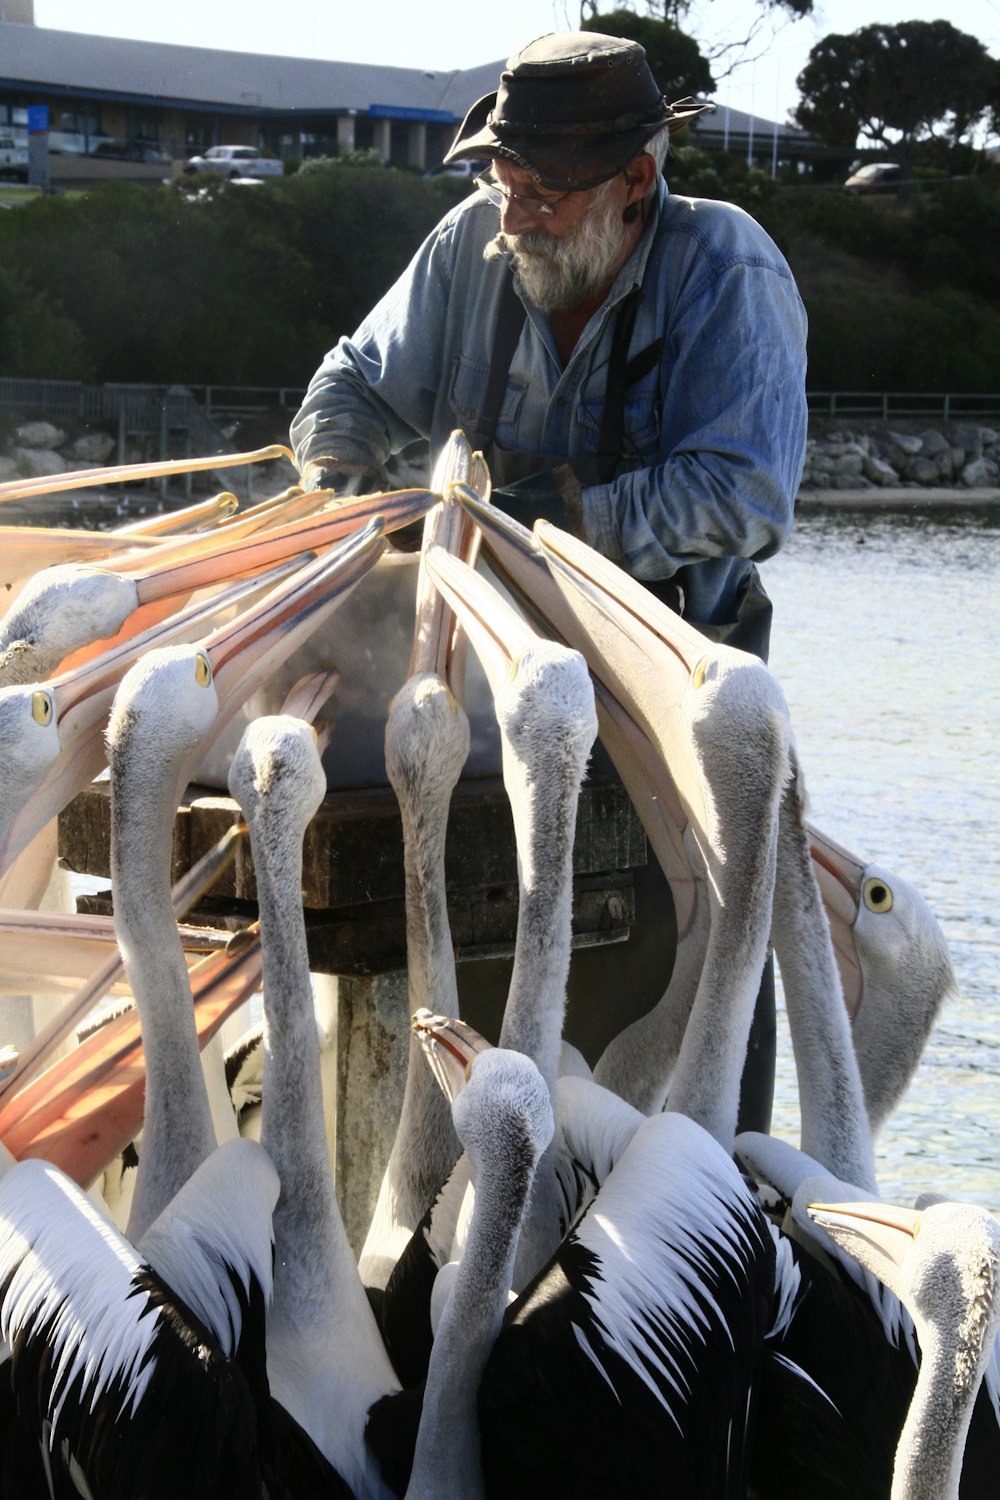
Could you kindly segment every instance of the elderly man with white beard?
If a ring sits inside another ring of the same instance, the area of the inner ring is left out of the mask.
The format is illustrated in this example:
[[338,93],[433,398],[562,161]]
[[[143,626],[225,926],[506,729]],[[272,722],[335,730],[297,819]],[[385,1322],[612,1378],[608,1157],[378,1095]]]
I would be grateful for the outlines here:
[[[435,454],[457,427],[487,456],[497,505],[528,524],[541,514],[581,537],[707,634],[767,658],[771,608],[754,563],[775,554],[790,533],[806,444],[806,317],[789,265],[762,227],[735,205],[671,194],[663,175],[671,135],[711,105],[664,99],[639,44],[593,31],[539,36],[510,58],[496,91],[472,105],[445,160],[489,161],[474,193],[446,215],[353,336],[342,339],[317,369],[290,433],[304,484],[348,492],[384,486],[387,459],[422,436]],[[744,1113],[742,1128],[767,1129],[771,1097],[765,1081],[762,1107]],[[766,1002],[758,1043],[766,1053],[774,1003]]]

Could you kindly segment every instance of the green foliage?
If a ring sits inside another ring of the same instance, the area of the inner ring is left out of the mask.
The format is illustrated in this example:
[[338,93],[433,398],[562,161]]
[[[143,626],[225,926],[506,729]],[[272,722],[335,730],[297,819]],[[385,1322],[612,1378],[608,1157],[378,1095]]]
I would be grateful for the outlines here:
[[757,166],[748,166],[744,157],[732,152],[709,150],[693,145],[674,145],[665,167],[665,173],[671,190],[689,196],[733,201],[761,220],[765,218],[768,204],[781,192],[780,184]]
[[[72,197],[42,196],[0,217],[0,374],[108,381],[305,385],[325,351],[355,329],[442,215],[469,192],[468,181],[442,176],[425,181],[413,174],[331,160],[252,188],[235,187],[221,179],[193,184],[185,178],[167,191],[117,184]],[[754,215],[775,238],[796,273],[810,319],[810,386],[814,389],[1000,389],[1000,315],[995,292],[995,248],[1000,242],[1000,169],[919,191],[911,199],[854,197],[839,190],[777,183],[737,155],[675,144],[666,172],[672,191],[735,201]]]
[[9,265],[0,264],[0,377],[91,379],[92,368],[84,335],[73,319],[64,312],[52,296],[27,284]]
[[771,199],[762,219],[789,259],[809,315],[809,384],[812,389],[989,391],[1000,389],[1000,310],[996,302],[994,245],[1000,232],[1000,172],[995,171],[960,182],[941,184],[904,201],[897,198],[856,198],[841,192],[807,188],[788,190]]
[[848,35],[831,34],[813,47],[797,83],[802,99],[794,114],[799,124],[828,143],[850,145],[861,135],[886,146],[898,138],[905,161],[913,141],[938,133],[959,142],[986,113],[997,91],[997,63],[976,38],[961,32],[945,20],[868,25]]
[[708,62],[702,55],[696,41],[678,28],[673,22],[639,15],[628,9],[620,8],[608,13],[596,14],[583,21],[581,28],[638,42],[645,50],[650,68],[662,92],[669,102],[688,95],[714,94],[715,84]]

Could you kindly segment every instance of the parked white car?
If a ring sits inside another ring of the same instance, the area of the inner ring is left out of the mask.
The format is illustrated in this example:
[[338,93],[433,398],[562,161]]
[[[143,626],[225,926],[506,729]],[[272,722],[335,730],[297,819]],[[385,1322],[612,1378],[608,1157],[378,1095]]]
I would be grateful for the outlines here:
[[11,176],[17,178],[26,179],[28,174],[28,151],[26,147],[18,145],[15,136],[10,133],[0,133],[0,176]]
[[231,179],[243,177],[260,177],[283,174],[285,164],[279,159],[266,157],[255,147],[239,145],[220,145],[209,148],[203,153],[190,158],[185,165],[184,172],[192,175],[204,172],[218,172]]

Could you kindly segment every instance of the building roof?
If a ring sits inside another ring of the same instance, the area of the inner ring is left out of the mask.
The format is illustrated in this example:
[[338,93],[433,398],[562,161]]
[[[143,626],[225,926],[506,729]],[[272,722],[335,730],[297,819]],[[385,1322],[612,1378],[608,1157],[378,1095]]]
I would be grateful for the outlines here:
[[[96,36],[0,21],[0,85],[31,88],[80,97],[117,97],[124,100],[264,114],[365,112],[382,105],[413,117],[431,111],[460,121],[474,101],[495,89],[506,60],[499,59],[471,68],[446,71],[300,58]],[[727,133],[746,139],[752,118],[754,135],[809,139],[803,130],[718,104],[714,113],[700,116],[693,124],[696,135],[721,142]]]
[[209,107],[216,105],[263,112],[368,110],[373,104],[446,112],[460,119],[475,100],[496,87],[504,59],[465,70],[440,71],[288,57],[96,36],[0,21],[0,83],[77,95],[115,96],[181,105]]

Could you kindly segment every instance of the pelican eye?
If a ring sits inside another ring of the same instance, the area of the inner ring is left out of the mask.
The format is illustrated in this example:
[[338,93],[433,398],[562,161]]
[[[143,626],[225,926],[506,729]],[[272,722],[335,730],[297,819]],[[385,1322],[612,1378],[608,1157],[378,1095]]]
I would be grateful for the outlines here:
[[196,655],[195,662],[195,677],[198,684],[204,687],[210,686],[212,679],[212,668],[208,656],[203,652],[199,651]]
[[866,881],[863,887],[863,897],[866,907],[874,913],[885,913],[892,909],[893,903],[893,895],[891,889],[883,880],[873,877]]
[[464,1076],[466,1083],[469,1083],[471,1079],[472,1058],[466,1064]]
[[32,694],[31,705],[32,716],[36,723],[44,727],[51,723],[54,715],[53,701],[50,693],[45,690],[39,689]]
[[693,671],[691,681],[693,690],[698,690],[703,685],[706,678],[709,661],[708,655],[701,658],[696,665]]

